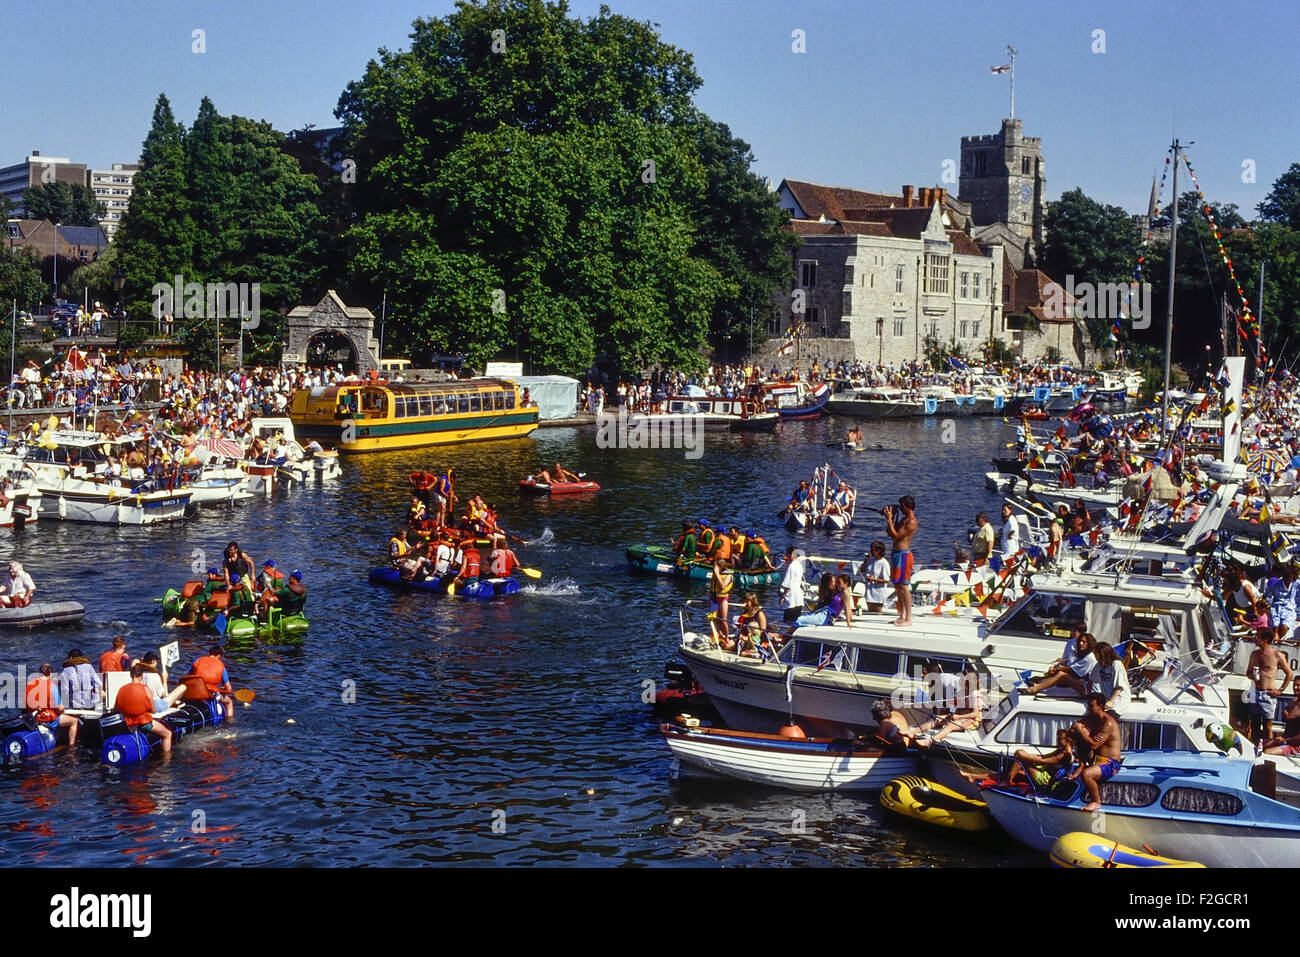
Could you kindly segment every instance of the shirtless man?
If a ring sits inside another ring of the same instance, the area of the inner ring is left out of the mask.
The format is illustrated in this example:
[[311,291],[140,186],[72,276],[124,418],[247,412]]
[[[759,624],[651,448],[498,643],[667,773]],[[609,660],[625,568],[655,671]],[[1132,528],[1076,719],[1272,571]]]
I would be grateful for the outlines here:
[[1081,809],[1085,811],[1095,811],[1101,808],[1099,783],[1112,777],[1120,768],[1122,760],[1119,724],[1106,710],[1106,699],[1101,693],[1092,693],[1087,696],[1087,711],[1081,720],[1073,725],[1074,734],[1093,752],[1093,759],[1086,768],[1077,768],[1070,776],[1071,780],[1082,774],[1082,780],[1089,799]]
[[1275,715],[1276,703],[1274,696],[1277,686],[1278,668],[1284,672],[1283,686],[1292,681],[1294,674],[1287,657],[1276,649],[1271,642],[1271,630],[1259,628],[1254,634],[1255,650],[1248,661],[1247,675],[1254,683],[1252,700],[1249,707],[1250,725],[1250,738],[1258,744],[1272,738],[1272,721]]
[[856,447],[861,445],[863,441],[863,433],[860,426],[856,426],[847,433],[846,444],[851,447]]
[[905,716],[886,699],[879,699],[872,705],[871,712],[878,724],[877,736],[883,743],[896,750],[906,749],[914,746],[919,729],[910,725]]
[[543,469],[537,476],[541,483],[549,485],[557,483],[577,483],[582,481],[580,477],[564,468],[561,463],[557,461],[553,473]]
[[883,510],[887,532],[893,543],[891,558],[891,581],[894,586],[899,617],[890,623],[896,626],[909,626],[913,624],[911,615],[912,605],[910,583],[914,562],[910,547],[917,530],[918,524],[915,514],[915,501],[909,494],[899,498],[899,507],[887,506]]

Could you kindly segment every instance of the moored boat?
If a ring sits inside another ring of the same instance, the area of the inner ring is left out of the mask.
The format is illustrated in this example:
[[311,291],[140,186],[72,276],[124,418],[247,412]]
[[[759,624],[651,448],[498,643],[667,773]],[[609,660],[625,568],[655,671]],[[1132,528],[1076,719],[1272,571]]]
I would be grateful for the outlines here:
[[1201,863],[1163,857],[1148,849],[1138,850],[1090,833],[1072,832],[1057,838],[1050,851],[1050,858],[1053,865],[1064,869],[1149,868],[1205,868]]
[[887,782],[880,792],[880,803],[884,809],[915,822],[940,828],[972,832],[987,831],[991,823],[986,802],[961,795],[936,782],[912,774]]
[[794,419],[815,418],[822,414],[831,396],[830,384],[822,382],[814,386],[808,383],[800,381],[768,383],[762,385],[769,409],[774,407],[781,419]]
[[1012,837],[1038,850],[1049,851],[1061,835],[1087,830],[1114,842],[1137,847],[1149,846],[1174,859],[1197,861],[1208,867],[1292,867],[1300,850],[1300,808],[1275,798],[1276,768],[1271,761],[1223,755],[1170,750],[1126,751],[1120,771],[1099,784],[1103,814],[1082,810],[1088,798],[1080,781],[1058,781],[1044,792],[1027,785],[989,787],[982,792],[995,819]]
[[807,790],[878,790],[896,776],[915,771],[918,759],[914,753],[892,753],[865,739],[800,738],[700,726],[692,727],[680,722],[660,724],[660,732],[684,773],[716,778],[738,780],[760,785]]

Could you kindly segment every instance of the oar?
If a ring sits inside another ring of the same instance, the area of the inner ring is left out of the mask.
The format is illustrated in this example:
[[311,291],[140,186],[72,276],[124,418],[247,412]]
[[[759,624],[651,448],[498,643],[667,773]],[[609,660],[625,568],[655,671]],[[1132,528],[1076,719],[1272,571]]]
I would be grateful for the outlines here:
[[542,573],[539,569],[523,567],[519,567],[519,569],[523,574],[532,579],[539,579],[542,577]]
[[251,689],[243,688],[233,692],[232,697],[236,700],[246,704],[254,700],[257,694]]

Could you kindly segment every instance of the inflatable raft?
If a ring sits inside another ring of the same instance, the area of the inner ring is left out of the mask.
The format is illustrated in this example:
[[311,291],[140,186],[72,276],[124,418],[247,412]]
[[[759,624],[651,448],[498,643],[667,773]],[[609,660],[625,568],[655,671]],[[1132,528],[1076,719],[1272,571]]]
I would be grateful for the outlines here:
[[1072,869],[1127,868],[1204,868],[1203,864],[1195,862],[1162,857],[1147,849],[1137,850],[1096,834],[1081,832],[1072,832],[1059,836],[1050,850],[1050,860],[1056,867]]
[[[369,581],[373,584],[403,590],[426,591],[445,595],[448,586],[455,576],[419,581],[410,581],[402,579],[398,570],[390,567],[374,567],[369,574]],[[515,594],[520,590],[519,582],[512,578],[481,578],[475,581],[457,586],[455,592],[457,596],[480,599],[487,599]]]
[[[161,739],[153,732],[128,731],[121,714],[111,712],[99,720],[102,743],[100,750],[101,762],[113,766],[120,766],[146,760],[158,748]],[[226,716],[224,707],[216,700],[186,701],[170,711],[154,717],[154,722],[161,721],[173,732],[173,749],[181,738],[196,730],[221,724]]]
[[917,822],[943,828],[974,832],[988,830],[992,824],[986,802],[966,797],[940,784],[917,776],[909,775],[891,781],[881,790],[880,799],[882,807],[891,812]]
[[[299,636],[310,626],[303,611],[285,615],[273,606],[266,621],[260,621],[252,617],[228,616],[225,620],[225,630],[220,632],[231,639]],[[187,583],[182,590],[168,589],[161,600],[164,618],[168,620],[181,617],[188,596],[197,592],[202,586],[201,582],[193,581]],[[211,602],[202,610],[199,621],[194,624],[195,629],[210,632],[221,631],[216,625],[217,614],[226,614],[228,606],[228,595],[224,592],[215,592]]]
[[[633,545],[625,550],[630,569],[642,573],[666,575],[703,581],[709,579],[713,566],[706,562],[693,562],[687,567],[678,566],[670,548],[651,545]],[[771,571],[734,571],[735,587],[741,591],[760,586],[779,584],[783,573],[779,569]]]
[[48,625],[74,624],[80,622],[85,614],[85,608],[81,603],[71,600],[55,602],[36,602],[23,607],[7,608],[0,608],[0,627],[18,628]]
[[599,484],[593,481],[542,483],[530,476],[519,483],[521,493],[544,494],[556,495],[561,494],[584,493],[596,492],[600,490]]

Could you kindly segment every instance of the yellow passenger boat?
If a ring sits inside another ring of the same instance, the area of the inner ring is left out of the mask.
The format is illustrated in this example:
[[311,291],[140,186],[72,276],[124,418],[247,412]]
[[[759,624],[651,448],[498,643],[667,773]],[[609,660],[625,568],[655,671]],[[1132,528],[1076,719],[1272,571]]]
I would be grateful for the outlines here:
[[538,407],[534,404],[524,406],[517,384],[509,380],[485,378],[431,383],[392,383],[376,380],[299,390],[292,394],[290,413],[298,437],[316,439],[347,452],[372,452],[526,436],[538,427]]

